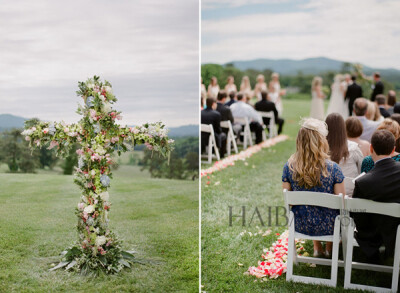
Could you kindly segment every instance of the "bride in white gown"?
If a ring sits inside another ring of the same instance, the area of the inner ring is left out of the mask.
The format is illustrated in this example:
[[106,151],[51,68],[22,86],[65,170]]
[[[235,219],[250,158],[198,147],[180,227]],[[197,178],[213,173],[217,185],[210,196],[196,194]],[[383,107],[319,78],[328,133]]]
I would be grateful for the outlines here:
[[337,74],[334,79],[334,82],[331,87],[331,94],[330,101],[326,115],[328,115],[332,113],[337,113],[341,115],[344,119],[346,119],[348,115],[348,107],[346,107],[345,99],[345,94],[347,89],[347,85],[345,81],[344,80],[344,76],[340,74]]

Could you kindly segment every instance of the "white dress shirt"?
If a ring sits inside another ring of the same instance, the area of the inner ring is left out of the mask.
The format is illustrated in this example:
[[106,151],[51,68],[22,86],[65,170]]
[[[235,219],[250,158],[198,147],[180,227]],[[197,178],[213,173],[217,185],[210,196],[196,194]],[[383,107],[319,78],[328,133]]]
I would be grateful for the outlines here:
[[249,105],[242,101],[238,101],[230,106],[231,111],[234,118],[236,117],[240,118],[244,117],[248,117],[249,123],[253,122],[257,122],[263,125],[263,121],[261,115],[259,115],[255,109]]
[[371,142],[371,138],[373,133],[377,128],[380,123],[380,122],[368,120],[365,116],[356,116],[357,119],[359,119],[363,126],[363,132],[360,138],[369,142]]

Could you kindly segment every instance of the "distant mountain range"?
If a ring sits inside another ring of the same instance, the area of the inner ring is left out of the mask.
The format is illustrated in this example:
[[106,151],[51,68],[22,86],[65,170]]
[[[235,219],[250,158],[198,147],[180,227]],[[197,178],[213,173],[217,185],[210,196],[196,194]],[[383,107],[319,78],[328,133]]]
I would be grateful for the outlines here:
[[[0,114],[0,132],[2,131],[9,130],[15,128],[23,128],[24,126],[24,122],[28,119],[22,117],[9,114]],[[192,136],[196,136],[197,138],[199,131],[199,126],[197,125],[183,125],[185,126],[173,127],[169,128],[169,136],[175,138],[179,137]]]
[[[320,74],[321,72],[332,71],[337,71],[341,70],[342,66],[346,61],[341,61],[323,57],[318,57],[316,58],[310,58],[301,60],[283,59],[258,59],[246,61],[234,61],[226,63],[228,64],[233,64],[237,68],[241,70],[253,69],[263,71],[261,70],[269,69],[277,72],[283,75],[296,75],[300,70],[305,74]],[[400,80],[400,70],[394,69],[393,68],[387,69],[371,68],[363,65],[363,70],[365,74],[370,75],[375,71],[379,71],[383,78],[387,79],[388,81],[395,82]]]

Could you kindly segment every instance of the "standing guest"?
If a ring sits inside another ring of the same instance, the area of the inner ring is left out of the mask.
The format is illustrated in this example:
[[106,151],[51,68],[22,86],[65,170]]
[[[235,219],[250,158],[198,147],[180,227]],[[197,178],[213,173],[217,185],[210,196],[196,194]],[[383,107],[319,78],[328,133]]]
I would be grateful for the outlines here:
[[253,95],[253,90],[252,92],[250,81],[248,76],[243,76],[240,87],[240,91],[245,97],[249,96],[252,97]]
[[[395,113],[391,115],[390,118],[391,119],[399,123],[400,126],[400,115],[399,113]],[[400,153],[400,139],[399,137],[396,141],[396,147],[395,151],[399,153]]]
[[[274,103],[268,100],[268,93],[265,91],[261,91],[261,101],[257,102],[255,105],[255,109],[258,111],[267,112],[271,112],[271,110],[274,114],[275,124],[279,125],[278,126],[278,134],[281,134],[284,122],[284,119],[280,118],[278,112]],[[264,125],[268,126],[270,122],[270,118],[263,117],[263,119]]]
[[271,74],[271,80],[269,84],[269,97],[271,101],[275,103],[277,109],[279,114],[282,115],[283,109],[281,98],[281,96],[285,94],[285,90],[281,90],[281,87],[279,79],[279,74],[275,72]]
[[201,98],[202,102],[201,100],[202,110],[203,108],[203,107],[205,103],[207,96],[207,91],[205,86],[203,82],[203,80],[201,77]]
[[[338,164],[329,160],[329,146],[326,137],[328,133],[326,124],[323,121],[311,118],[307,118],[302,121],[302,125],[297,135],[296,144],[296,151],[289,159],[283,168],[282,185],[283,189],[298,191],[304,191],[321,192],[334,194],[345,193],[344,178],[343,174]],[[335,217],[339,214],[339,210],[336,210],[323,207],[308,205],[297,205],[292,207],[294,218],[295,231],[312,236],[333,235]],[[324,255],[330,257],[332,250],[332,242],[327,242],[325,252],[320,241],[314,241],[314,256],[316,257]]]
[[237,92],[237,88],[235,84],[234,83],[234,78],[233,76],[229,76],[227,79],[227,85],[226,83],[224,90],[225,88],[226,93],[228,94],[232,92]]
[[[387,118],[378,126],[377,130],[386,130],[392,133],[395,138],[395,140],[398,140],[400,136],[400,126],[396,121],[389,118]],[[374,167],[374,162],[372,157],[370,156],[366,156],[368,157],[365,157],[362,163],[361,172],[365,172],[366,173],[373,169]],[[400,155],[398,152],[394,152],[392,158],[392,159],[396,161],[400,161]]]
[[[244,97],[243,93],[238,93],[237,96],[237,102],[233,104],[230,108],[232,112],[233,117],[236,118],[236,117],[241,118],[247,117],[249,121],[250,126],[250,130],[256,134],[256,142],[257,144],[261,142],[262,140],[262,133],[264,130],[263,126],[263,121],[261,117],[253,107],[247,104],[243,101]],[[242,125],[243,129],[244,125]]]
[[388,93],[387,102],[388,107],[387,110],[391,116],[394,112],[394,106],[396,103],[396,92],[392,90],[391,89]]
[[229,120],[233,125],[234,120],[230,109],[229,107],[224,105],[227,99],[227,93],[223,90],[218,93],[217,104],[216,112],[217,110],[221,115],[221,121],[225,121]]
[[212,76],[210,83],[208,87],[208,93],[207,91],[208,97],[210,97],[216,99],[220,88],[218,84],[217,78],[214,76],[213,78]]
[[347,90],[345,96],[346,101],[348,101],[348,104],[349,116],[351,116],[353,112],[353,106],[356,99],[362,97],[363,95],[361,86],[359,86],[356,82],[356,76],[354,75],[353,74],[351,78],[352,82],[347,88]]
[[384,86],[380,78],[380,74],[379,72],[375,72],[373,76],[374,82],[375,80],[375,84],[376,85],[372,86],[373,90],[371,97],[371,101],[375,101],[376,100],[376,96],[380,94],[383,94],[384,90]]
[[[217,106],[216,102],[214,98],[206,98],[206,104],[207,108],[201,111],[201,124],[207,124],[207,125],[211,124],[213,127],[215,137],[217,146],[219,150],[221,157],[224,157],[225,152],[226,148],[226,134],[222,132],[220,125],[221,119],[221,114],[215,110]],[[209,133],[201,132],[201,151],[203,152],[208,144],[209,137]]]
[[237,102],[236,92],[230,92],[229,95],[230,100],[226,103],[224,104],[229,107],[233,104]]
[[315,76],[312,82],[312,88],[311,86],[312,93],[311,108],[310,117],[315,119],[324,120],[324,100],[325,96],[322,91],[322,78],[318,76]]
[[363,132],[363,127],[360,121],[355,117],[350,117],[346,119],[345,124],[347,136],[348,140],[352,141],[356,143],[360,149],[363,155],[363,157],[370,155],[370,143],[367,141],[360,138]]
[[[371,200],[379,202],[400,203],[400,163],[391,159],[394,151],[395,138],[392,133],[386,130],[377,130],[373,135],[371,141],[371,155],[375,164],[374,169],[364,176],[355,181],[355,187],[353,197]],[[394,251],[397,227],[400,222],[398,218],[391,217],[373,214],[360,213],[350,214],[354,219],[357,231],[355,237],[361,249],[366,256],[368,263],[379,263],[380,259],[379,248],[384,243],[386,257],[393,256]]]
[[[345,177],[349,177],[354,178],[360,174],[361,166],[364,157],[357,143],[354,142],[347,139],[347,136],[345,124],[343,117],[337,113],[332,113],[327,116],[326,121],[325,121],[328,127],[328,133],[327,138],[329,146],[329,151],[330,159],[339,165]],[[352,195],[354,186],[346,186],[346,195]]]
[[361,136],[360,137],[361,139],[370,142],[372,134],[375,131],[379,124],[378,122],[369,120],[366,117],[368,109],[368,101],[364,98],[357,98],[354,102],[354,115],[355,113],[357,119],[362,123],[363,128],[363,132]]
[[257,82],[254,89],[254,95],[256,96],[258,100],[261,100],[261,92],[263,91],[267,91],[267,86],[265,82],[265,78],[264,75],[260,74],[256,77]]
[[390,113],[386,110],[386,97],[383,95],[381,94],[376,96],[376,102],[378,106],[380,113],[384,118],[386,118],[390,117]]

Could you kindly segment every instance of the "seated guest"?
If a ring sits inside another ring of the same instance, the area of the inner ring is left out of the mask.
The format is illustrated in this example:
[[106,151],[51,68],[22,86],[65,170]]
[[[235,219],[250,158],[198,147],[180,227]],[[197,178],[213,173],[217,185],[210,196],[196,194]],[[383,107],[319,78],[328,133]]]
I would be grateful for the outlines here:
[[368,105],[367,113],[366,116],[368,120],[382,122],[384,119],[379,110],[378,106],[376,102],[367,101]]
[[363,127],[361,123],[357,118],[353,116],[346,119],[345,124],[347,136],[347,139],[356,143],[360,149],[363,155],[363,157],[370,155],[370,143],[367,141],[361,139],[360,137],[363,132]]
[[392,90],[391,89],[388,93],[387,102],[388,107],[387,110],[391,116],[394,112],[394,106],[396,103],[396,92]]
[[233,91],[229,93],[229,94],[230,99],[229,102],[225,103],[225,107],[226,106],[230,107],[233,103],[237,102],[236,94],[237,93]]
[[[375,165],[374,169],[364,176],[356,180],[353,198],[361,198],[381,202],[400,203],[400,163],[391,159],[394,151],[395,138],[392,133],[386,130],[378,130],[374,132],[371,141],[371,152]],[[372,214],[358,213],[352,214],[353,219],[354,218],[357,230],[355,237],[361,249],[367,257],[369,263],[378,263],[380,258],[379,255],[379,247],[384,243],[386,256],[393,256],[397,227],[399,223],[399,219],[390,217]]]
[[243,101],[245,98],[242,93],[238,93],[237,96],[237,102],[235,103],[230,107],[232,112],[233,117],[236,118],[236,117],[241,118],[247,117],[249,121],[250,126],[250,130],[256,134],[256,142],[257,144],[261,142],[262,140],[262,132],[264,131],[263,126],[263,122],[261,117],[254,108]]
[[227,97],[227,95],[225,91],[223,90],[218,92],[217,105],[216,111],[218,111],[221,115],[221,121],[225,121],[229,120],[233,125],[234,120],[230,109],[229,107],[224,105],[226,101]]
[[381,94],[376,96],[376,100],[380,113],[384,118],[388,118],[390,115],[390,114],[386,109],[386,97],[383,95]]
[[[354,178],[360,174],[361,166],[364,157],[357,143],[354,142],[347,139],[346,129],[344,119],[340,114],[336,113],[332,113],[327,116],[326,121],[325,121],[328,127],[328,134],[327,138],[329,146],[329,151],[330,159],[334,162],[338,164],[342,171],[344,176]],[[353,191],[353,186],[346,186],[346,195],[352,195]]]
[[[278,126],[278,134],[282,133],[282,128],[284,123],[284,119],[283,119],[278,116],[278,112],[276,108],[275,103],[272,102],[267,99],[268,93],[265,91],[261,91],[261,101],[257,102],[255,105],[255,109],[258,111],[267,112],[271,112],[271,110],[274,114],[275,120],[275,124],[279,125]],[[270,118],[267,118],[263,117],[263,120],[264,124],[268,126],[270,122]]]
[[376,129],[378,127],[379,123],[375,121],[368,120],[366,116],[367,115],[368,107],[368,101],[364,98],[357,98],[354,103],[354,113],[357,118],[362,124],[363,128],[363,132],[360,138],[369,142],[370,142],[372,134]]
[[[400,115],[399,113],[395,113],[391,115],[390,118],[391,119],[399,123],[400,126]],[[396,141],[396,147],[395,152],[396,152],[400,153],[400,139],[399,137]]]
[[[206,104],[207,108],[201,111],[201,124],[211,124],[213,127],[215,137],[217,146],[219,150],[221,158],[224,156],[226,148],[226,134],[222,130],[220,126],[221,118],[221,114],[215,110],[217,106],[214,98],[206,98]],[[209,138],[209,133],[201,132],[201,151],[203,152],[208,144]]]
[[[326,137],[328,134],[327,126],[324,122],[313,118],[307,118],[302,121],[302,125],[298,133],[296,141],[296,152],[289,159],[283,168],[282,183],[283,189],[298,191],[308,191],[329,193],[334,194],[345,193],[344,181],[344,176],[338,164],[329,160],[329,146]],[[299,205],[291,207],[295,217],[295,229],[297,232],[313,236],[332,235],[334,228],[334,222],[337,215],[339,215],[339,210],[307,205]],[[332,247],[332,242],[327,242],[325,252],[324,252],[320,241],[314,241],[314,256],[331,255]]]
[[[377,130],[387,130],[393,134],[395,138],[395,140],[399,139],[400,135],[400,125],[395,121],[389,118],[387,118],[378,126]],[[361,172],[365,172],[366,173],[373,169],[374,167],[374,162],[372,156],[369,156],[365,157],[362,163]],[[392,154],[392,159],[396,161],[400,161],[400,155],[397,151]]]

